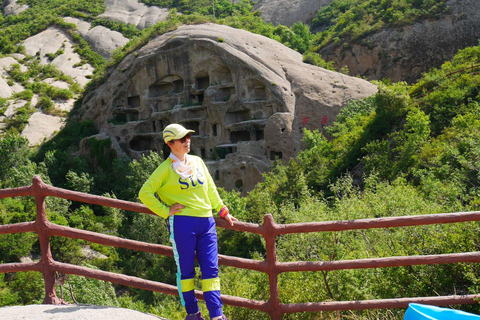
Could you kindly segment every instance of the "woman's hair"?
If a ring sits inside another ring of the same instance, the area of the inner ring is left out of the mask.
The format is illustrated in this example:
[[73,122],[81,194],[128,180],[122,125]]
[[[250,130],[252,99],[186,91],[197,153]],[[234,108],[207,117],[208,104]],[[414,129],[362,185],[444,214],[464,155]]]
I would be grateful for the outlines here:
[[164,143],[162,149],[163,155],[165,159],[168,157],[171,151],[170,146],[169,147],[168,143]]

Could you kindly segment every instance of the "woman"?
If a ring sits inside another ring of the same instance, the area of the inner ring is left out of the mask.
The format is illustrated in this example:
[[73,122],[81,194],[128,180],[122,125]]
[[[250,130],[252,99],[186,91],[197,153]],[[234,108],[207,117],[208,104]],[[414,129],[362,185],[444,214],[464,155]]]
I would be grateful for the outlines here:
[[[140,200],[154,213],[168,220],[168,225],[177,268],[177,284],[181,301],[187,312],[186,320],[195,320],[204,319],[200,312],[194,290],[194,279],[195,275],[194,262],[196,252],[202,275],[202,288],[210,318],[216,320],[227,319],[223,313],[220,295],[220,281],[218,277],[218,250],[215,223],[212,213],[212,209],[216,210],[222,218],[226,219],[232,226],[237,219],[229,214],[229,210],[222,202],[212,178],[202,159],[196,156],[188,155],[190,151],[190,135],[193,130],[189,130],[178,124],[170,124],[163,130],[163,138],[171,151],[169,156],[154,172],[143,185],[139,193]],[[155,193],[159,196],[161,201],[156,198]]]

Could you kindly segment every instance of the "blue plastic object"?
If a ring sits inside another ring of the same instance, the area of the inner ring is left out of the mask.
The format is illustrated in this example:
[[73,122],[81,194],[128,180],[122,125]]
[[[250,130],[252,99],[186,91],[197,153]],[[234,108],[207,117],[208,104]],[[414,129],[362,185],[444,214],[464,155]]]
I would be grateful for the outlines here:
[[404,320],[480,320],[480,316],[462,311],[453,309],[442,308],[434,306],[414,303],[410,303],[404,316]]

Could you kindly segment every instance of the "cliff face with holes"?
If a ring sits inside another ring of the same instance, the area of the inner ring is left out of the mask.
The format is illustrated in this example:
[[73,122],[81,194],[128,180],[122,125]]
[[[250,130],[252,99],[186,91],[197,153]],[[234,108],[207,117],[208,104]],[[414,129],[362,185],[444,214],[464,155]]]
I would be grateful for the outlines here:
[[137,52],[126,57],[112,73],[106,83],[86,98],[80,112],[82,119],[93,119],[101,133],[96,139],[111,139],[113,148],[119,153],[135,158],[151,151],[162,151],[165,147],[162,138],[162,128],[171,123],[179,123],[195,131],[192,141],[192,152],[205,160],[218,186],[245,193],[253,188],[274,159],[290,159],[300,150],[303,128],[320,129],[325,125],[331,124],[341,109],[349,100],[363,98],[376,93],[376,87],[366,81],[330,71],[303,63],[301,55],[277,42],[259,35],[221,25],[204,24],[200,25],[183,26],[174,31],[155,38]]

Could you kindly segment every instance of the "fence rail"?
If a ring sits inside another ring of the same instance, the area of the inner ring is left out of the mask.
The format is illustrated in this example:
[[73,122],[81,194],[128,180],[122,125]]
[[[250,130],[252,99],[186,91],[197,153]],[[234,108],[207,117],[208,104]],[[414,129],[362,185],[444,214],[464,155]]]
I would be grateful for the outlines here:
[[[219,255],[219,261],[221,265],[258,271],[268,274],[270,298],[267,302],[226,295],[222,295],[223,304],[268,312],[271,319],[281,319],[284,313],[399,308],[407,307],[409,303],[423,303],[437,305],[474,304],[479,299],[480,295],[462,295],[387,299],[352,301],[338,301],[286,304],[280,303],[278,287],[278,276],[284,272],[322,271],[450,263],[467,262],[480,262],[480,252],[457,253],[421,256],[409,256],[348,260],[308,262],[304,261],[292,262],[277,262],[275,241],[277,235],[286,234],[399,227],[472,221],[480,221],[480,212],[460,212],[430,215],[320,222],[280,225],[274,222],[272,215],[265,215],[263,225],[242,222],[238,222],[232,227],[223,219],[215,218],[218,227],[244,232],[259,234],[265,239],[266,259],[262,261]],[[37,271],[43,274],[45,285],[45,293],[44,304],[60,304],[65,303],[55,295],[55,272],[78,275],[132,287],[174,295],[179,295],[176,286],[135,277],[58,262],[53,259],[50,248],[50,236],[58,236],[79,239],[104,245],[146,252],[173,257],[172,247],[143,242],[57,225],[48,221],[45,211],[45,197],[52,196],[80,202],[104,206],[153,215],[151,211],[142,204],[103,197],[54,187],[43,183],[39,176],[34,176],[32,186],[0,190],[0,198],[34,195],[37,213],[35,222],[25,222],[8,225],[0,225],[0,234],[36,232],[39,238],[41,253],[41,260],[37,262],[0,264],[0,273],[27,271]],[[203,294],[196,291],[196,297],[203,300]]]

